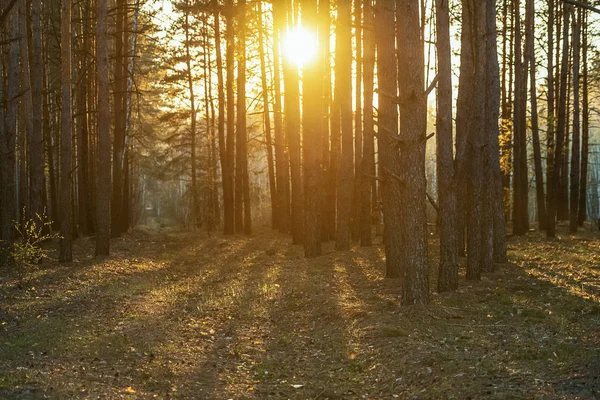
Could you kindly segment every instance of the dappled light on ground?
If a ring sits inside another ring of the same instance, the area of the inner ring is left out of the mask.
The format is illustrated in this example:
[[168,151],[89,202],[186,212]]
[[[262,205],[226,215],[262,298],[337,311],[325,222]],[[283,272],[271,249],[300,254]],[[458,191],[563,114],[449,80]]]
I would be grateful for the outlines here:
[[[536,235],[510,242],[510,264],[476,282],[461,281],[458,293],[433,294],[430,306],[399,307],[399,281],[384,279],[384,261],[380,245],[335,253],[332,244],[325,244],[323,257],[304,259],[302,247],[290,246],[288,237],[264,231],[255,237],[210,237],[189,233],[160,234],[140,231],[116,241],[114,255],[100,262],[88,258],[92,241],[82,240],[72,266],[45,265],[31,276],[26,288],[18,289],[15,278],[5,268],[0,275],[0,397],[31,396],[35,397],[220,398],[450,398],[516,398],[540,396],[546,398],[593,398],[600,389],[597,372],[600,368],[600,328],[599,279],[600,241],[587,233],[549,243]],[[435,283],[435,260],[431,261],[431,283]]]

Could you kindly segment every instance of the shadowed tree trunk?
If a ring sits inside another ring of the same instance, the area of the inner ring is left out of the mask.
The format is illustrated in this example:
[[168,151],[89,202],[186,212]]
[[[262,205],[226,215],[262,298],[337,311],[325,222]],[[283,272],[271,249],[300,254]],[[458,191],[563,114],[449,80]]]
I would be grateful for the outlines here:
[[548,0],[548,11],[547,34],[548,49],[547,66],[547,125],[546,148],[547,152],[546,165],[546,220],[543,225],[540,221],[540,228],[547,229],[549,200],[550,200],[552,184],[551,183],[552,178],[550,166],[554,164],[555,130],[555,93],[554,70],[554,27],[555,21],[554,13],[555,9],[554,0]]
[[237,177],[234,177],[235,165],[235,152],[234,148],[235,140],[235,105],[234,82],[235,43],[234,20],[233,0],[226,0],[225,4],[226,20],[226,39],[227,43],[226,56],[226,86],[227,96],[226,100],[227,106],[227,123],[226,154],[228,170],[227,175],[231,184],[231,194],[224,200],[225,206],[230,205],[230,211],[225,213],[225,234],[232,234],[239,229],[238,220],[240,220],[241,210],[238,210],[238,200],[235,198],[239,195],[237,186],[238,184]]
[[458,289],[458,253],[456,223],[456,197],[454,177],[454,151],[452,117],[452,80],[449,8],[448,0],[436,0],[436,23],[439,79],[437,91],[436,136],[437,177],[440,235],[440,256],[438,286],[438,292],[450,291]]
[[583,115],[582,122],[582,145],[581,166],[580,187],[578,213],[578,223],[581,227],[586,220],[588,168],[589,150],[589,103],[588,72],[588,21],[587,12],[584,12],[582,24],[582,59],[583,71],[582,94],[582,111]]
[[59,258],[60,262],[68,262],[72,261],[72,198],[71,194],[72,182],[72,166],[71,95],[71,0],[62,0],[61,15],[61,98],[62,102],[61,107],[61,152],[60,175],[60,186],[61,234]]
[[337,2],[336,47],[336,96],[339,96],[336,104],[339,108],[339,112],[341,131],[341,143],[340,164],[337,181],[337,195],[336,250],[348,250],[350,246],[350,236],[352,211],[353,183],[353,140],[352,117],[352,46],[351,23],[351,2],[341,0]]
[[352,228],[352,238],[358,241],[360,233],[361,207],[361,200],[360,189],[361,181],[360,177],[361,173],[362,156],[363,126],[362,103],[362,82],[363,74],[362,69],[363,65],[362,30],[363,25],[362,16],[362,0],[354,0],[354,6],[355,48],[356,65],[355,80],[355,102],[354,145],[355,150],[354,165],[354,180],[353,203]]

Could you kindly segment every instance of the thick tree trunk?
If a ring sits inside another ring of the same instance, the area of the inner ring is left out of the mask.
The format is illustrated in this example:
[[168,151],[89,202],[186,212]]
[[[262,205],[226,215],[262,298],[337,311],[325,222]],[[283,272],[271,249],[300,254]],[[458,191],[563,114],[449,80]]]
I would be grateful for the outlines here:
[[569,44],[569,21],[571,10],[571,6],[567,4],[563,4],[564,17],[563,26],[563,39],[560,81],[559,106],[558,113],[558,123],[554,161],[550,166],[552,179],[548,182],[550,183],[548,190],[550,199],[548,211],[547,237],[555,237],[556,229],[557,203],[560,190],[559,180],[560,178],[560,171],[563,161],[563,146],[565,137],[566,125],[566,108]]
[[352,238],[358,241],[360,234],[361,204],[360,186],[362,182],[360,178],[361,172],[362,156],[363,126],[362,103],[362,82],[363,74],[362,69],[363,65],[363,48],[362,37],[363,33],[362,28],[363,24],[362,17],[362,0],[354,0],[354,28],[356,65],[355,72],[355,107],[354,138],[355,157],[354,158],[354,180],[353,203],[352,228]]
[[402,245],[401,250],[402,304],[423,304],[428,302],[428,266],[427,257],[425,156],[426,144],[425,134],[426,128],[426,97],[424,93],[424,62],[423,45],[420,34],[419,9],[419,0],[396,2],[399,36],[398,51],[403,55],[398,61],[401,73],[398,77],[399,86],[400,122],[399,142],[395,144],[400,152],[398,170],[384,170],[384,180],[398,179],[401,186],[400,197],[392,200],[399,202],[400,234]]
[[352,212],[353,184],[353,140],[352,117],[352,46],[351,23],[351,2],[338,0],[338,9],[336,29],[336,96],[339,96],[335,104],[339,106],[339,111],[341,131],[341,143],[340,164],[337,181],[337,195],[336,250],[348,250],[350,246],[350,233]]
[[[322,157],[321,117],[322,109],[322,71],[319,59],[303,66],[302,103],[303,107],[302,120],[303,145],[302,145],[304,181],[304,251],[306,257],[313,257],[321,255],[321,223],[320,218],[322,179],[321,161]],[[317,21],[318,17],[316,0],[303,0],[302,4],[303,26],[319,35],[325,32],[319,32]]]
[[[551,167],[554,163],[555,131],[555,93],[554,70],[554,27],[555,21],[554,12],[555,8],[554,4],[554,0],[548,0],[548,11],[547,34],[548,49],[547,66],[547,114],[546,121],[547,125],[546,146],[546,210],[548,210],[551,193],[552,184]],[[543,225],[540,221],[540,228],[547,229],[548,216],[546,211],[546,220]]]
[[574,108],[573,113],[573,126],[570,167],[570,223],[569,225],[571,233],[576,233],[578,226],[578,217],[580,174],[580,81],[580,35],[582,14],[582,10],[576,10],[576,16],[573,21],[573,30],[572,34],[573,38],[573,99]]
[[60,186],[61,234],[59,258],[60,262],[68,262],[72,261],[72,200],[71,192],[72,188],[72,166],[71,95],[71,0],[62,0],[61,17],[61,98],[62,102],[61,115],[61,141]]
[[357,175],[356,180],[360,179],[361,206],[360,239],[361,246],[372,246],[371,222],[372,214],[372,185],[371,180],[375,181],[374,136],[373,103],[374,77],[375,49],[375,23],[373,5],[373,0],[363,0],[364,16],[364,63],[363,67],[364,93],[364,108],[363,112],[364,120],[364,129],[362,159],[360,175]]
[[436,154],[438,201],[438,218],[440,230],[440,257],[438,283],[438,292],[450,291],[458,289],[458,253],[456,223],[456,197],[454,177],[454,151],[452,117],[452,80],[449,8],[448,0],[436,0],[436,21],[438,64],[437,111],[436,116]]
[[[330,38],[331,22],[331,4],[330,0],[320,0],[318,8],[319,30],[325,34],[319,36],[319,60],[322,64],[323,74],[322,83],[322,118],[321,122],[322,152],[322,171],[324,183],[330,178],[332,166],[331,161],[332,152],[330,148],[330,125],[332,89],[331,62],[330,63],[331,51]],[[327,193],[331,191],[335,192],[335,185],[331,189],[326,183],[324,193],[321,197],[321,231],[322,241],[334,240],[335,236],[335,211],[336,203],[330,204]]]

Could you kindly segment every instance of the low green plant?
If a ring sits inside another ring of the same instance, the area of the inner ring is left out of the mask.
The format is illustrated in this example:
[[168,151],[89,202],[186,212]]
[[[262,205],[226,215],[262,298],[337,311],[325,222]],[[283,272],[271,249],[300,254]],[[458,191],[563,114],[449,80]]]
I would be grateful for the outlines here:
[[26,282],[37,267],[45,260],[49,259],[50,250],[44,248],[43,243],[49,240],[62,238],[59,234],[51,230],[52,223],[48,218],[45,212],[42,215],[36,214],[34,218],[27,219],[25,209],[23,209],[22,216],[22,223],[15,222],[14,226],[17,233],[17,240],[14,242],[10,251],[10,257],[19,275],[21,285]]

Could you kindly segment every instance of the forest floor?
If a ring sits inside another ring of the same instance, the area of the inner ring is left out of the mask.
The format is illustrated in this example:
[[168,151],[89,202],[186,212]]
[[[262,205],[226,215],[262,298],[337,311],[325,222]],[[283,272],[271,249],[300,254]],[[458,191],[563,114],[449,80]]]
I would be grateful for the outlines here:
[[[563,230],[558,240],[549,242],[539,233],[509,240],[509,263],[476,283],[461,279],[458,293],[432,294],[429,306],[399,307],[398,281],[384,279],[383,247],[379,244],[369,248],[355,247],[349,252],[335,252],[332,244],[325,244],[323,257],[305,260],[301,246],[291,246],[289,237],[263,230],[252,237],[207,237],[205,233],[157,232],[138,230],[112,242],[113,255],[102,261],[93,260],[93,239],[77,240],[75,261],[67,266],[49,263],[29,275],[24,287],[10,269],[0,267],[0,398],[133,398],[262,399],[339,399],[446,398],[499,399],[516,398],[593,399],[600,396],[600,234],[592,231],[569,237]],[[431,287],[435,287],[436,241],[431,241]]]

